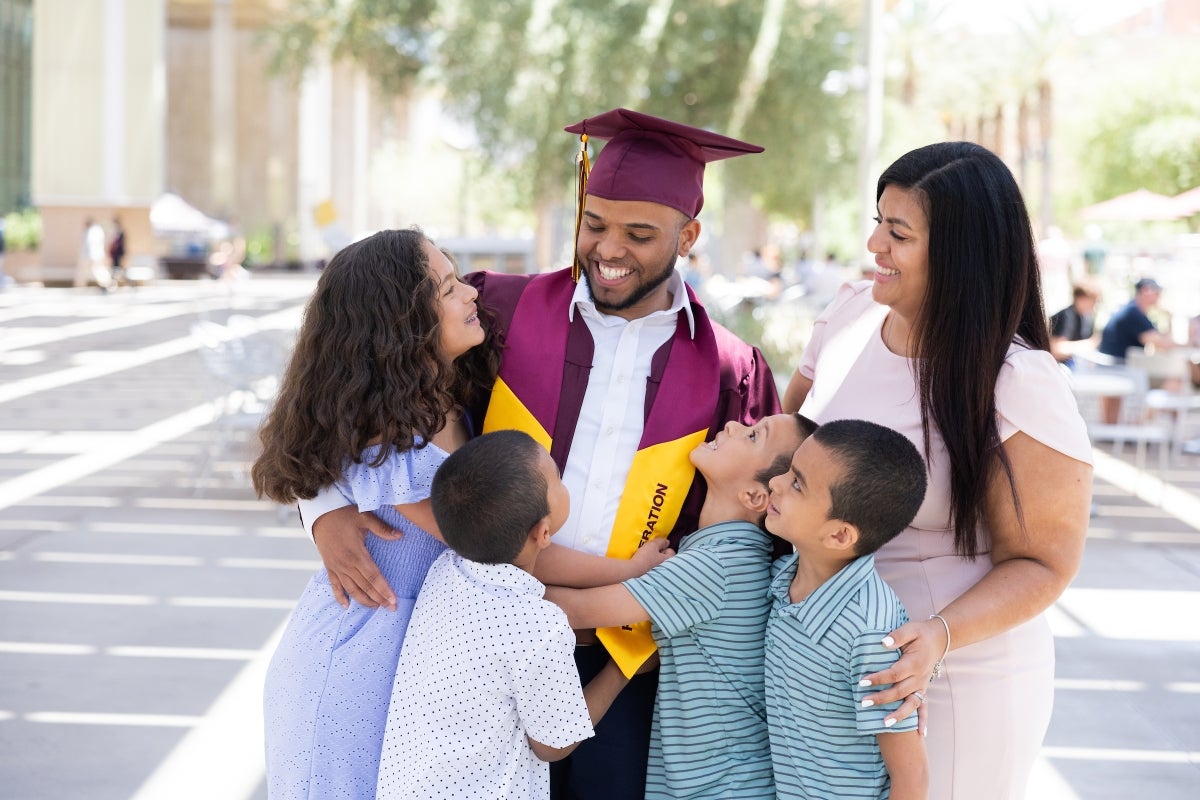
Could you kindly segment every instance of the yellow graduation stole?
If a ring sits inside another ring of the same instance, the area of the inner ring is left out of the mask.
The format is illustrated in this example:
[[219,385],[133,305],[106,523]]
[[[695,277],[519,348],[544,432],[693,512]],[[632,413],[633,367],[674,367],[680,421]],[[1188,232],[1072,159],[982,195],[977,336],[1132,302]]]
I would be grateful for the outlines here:
[[[693,339],[686,315],[680,313],[675,335],[654,357],[649,381],[643,433],[622,493],[606,555],[627,560],[644,542],[667,536],[674,527],[695,476],[688,454],[708,437],[719,394],[719,359],[713,330],[702,325]],[[574,286],[569,269],[532,278],[517,303],[505,336],[502,360],[482,430],[518,429],[526,432],[550,450],[561,470],[565,464],[586,387],[593,343],[581,316],[572,323],[567,314]],[[648,622],[635,625],[597,630],[597,636],[626,675],[630,676],[656,651]]]

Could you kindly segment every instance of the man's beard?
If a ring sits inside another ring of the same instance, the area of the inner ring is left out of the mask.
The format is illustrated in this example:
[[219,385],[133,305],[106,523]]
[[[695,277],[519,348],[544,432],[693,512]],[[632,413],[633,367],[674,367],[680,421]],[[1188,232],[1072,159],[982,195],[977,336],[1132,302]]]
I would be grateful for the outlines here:
[[661,286],[670,278],[674,270],[675,259],[673,255],[668,258],[667,263],[657,272],[652,274],[648,281],[637,286],[626,299],[616,303],[605,303],[598,298],[596,292],[592,291],[594,305],[598,311],[610,314],[628,309],[636,305]]

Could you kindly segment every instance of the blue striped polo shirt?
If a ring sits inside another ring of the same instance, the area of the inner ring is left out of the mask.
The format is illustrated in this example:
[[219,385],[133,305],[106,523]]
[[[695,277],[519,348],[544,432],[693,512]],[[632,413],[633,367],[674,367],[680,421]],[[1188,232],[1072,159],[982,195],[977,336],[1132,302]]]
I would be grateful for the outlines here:
[[763,637],[770,606],[771,543],[767,534],[749,522],[726,522],[704,528],[683,538],[677,555],[638,578],[623,583],[651,617],[651,631],[659,649],[661,663],[647,774],[646,798],[765,798],[774,796],[770,750],[763,693]]
[[916,730],[917,719],[915,714],[886,729],[883,718],[900,705],[900,701],[862,709],[860,699],[885,687],[858,687],[861,678],[892,665],[900,652],[883,648],[881,638],[909,620],[900,600],[874,569],[873,555],[860,557],[845,567],[800,603],[791,603],[788,588],[796,573],[797,553],[777,560],[770,590],[772,605],[765,638],[765,691],[774,772],[779,800],[795,798],[888,798],[890,782],[875,734]]

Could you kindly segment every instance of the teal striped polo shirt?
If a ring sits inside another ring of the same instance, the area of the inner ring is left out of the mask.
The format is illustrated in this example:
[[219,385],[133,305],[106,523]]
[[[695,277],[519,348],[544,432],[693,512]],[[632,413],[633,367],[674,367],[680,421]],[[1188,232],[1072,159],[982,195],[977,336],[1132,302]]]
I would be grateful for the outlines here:
[[899,658],[899,651],[885,649],[880,643],[884,636],[909,620],[900,600],[874,569],[873,555],[863,556],[850,563],[800,603],[791,603],[788,588],[796,573],[797,553],[777,560],[770,590],[772,605],[765,638],[765,693],[775,778],[779,799],[888,798],[890,782],[875,734],[916,730],[917,716],[912,714],[889,729],[882,724],[885,716],[899,706],[901,701],[862,709],[860,699],[885,687],[858,687],[863,676],[887,668]]
[[642,576],[624,583],[651,618],[651,631],[659,649],[661,663],[648,764],[646,798],[753,798],[757,800],[774,796],[770,750],[763,693],[763,637],[770,606],[771,541],[766,533],[748,522],[727,522],[704,528],[683,538],[677,555]]

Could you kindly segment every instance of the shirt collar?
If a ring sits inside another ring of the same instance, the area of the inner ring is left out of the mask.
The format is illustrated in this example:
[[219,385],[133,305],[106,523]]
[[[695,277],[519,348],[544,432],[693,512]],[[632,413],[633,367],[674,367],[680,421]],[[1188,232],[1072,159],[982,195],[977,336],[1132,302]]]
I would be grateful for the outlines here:
[[481,584],[502,586],[511,590],[520,595],[544,596],[545,586],[527,571],[510,563],[496,564],[486,564],[470,560],[456,554],[455,558],[461,571]]
[[781,613],[793,615],[811,640],[819,641],[838,616],[862,586],[870,577],[874,569],[873,555],[862,556],[847,565],[819,587],[806,599],[798,603],[791,603],[788,594],[790,582],[795,575],[799,555],[794,553],[784,559],[778,573],[772,583],[770,591],[782,604]]
[[696,546],[702,542],[712,539],[720,540],[737,539],[745,541],[747,546],[756,545],[761,545],[765,552],[770,549],[770,538],[762,529],[750,522],[739,520],[734,520],[715,524],[698,530],[683,537],[678,548],[681,552],[685,549]]
[[[672,303],[668,309],[650,315],[675,316],[681,309],[687,316],[691,338],[695,337],[695,320],[685,283],[680,272],[675,268],[668,279],[668,288],[672,297]],[[576,285],[568,310],[569,320],[573,322],[576,308],[580,307],[600,316],[608,316],[597,309],[585,275]]]

